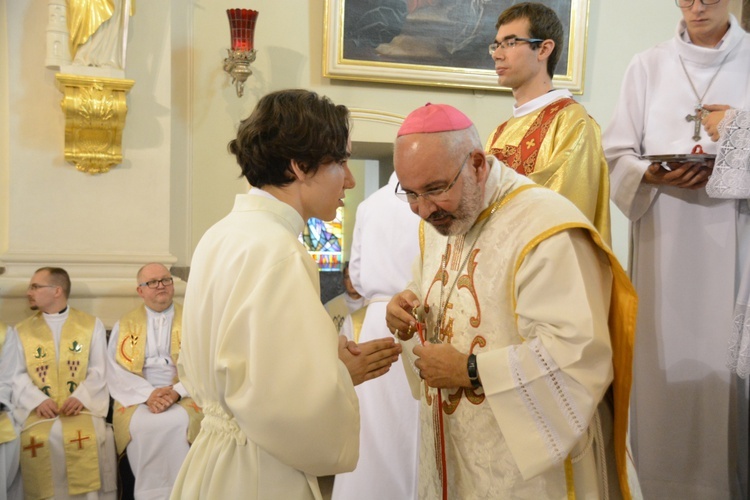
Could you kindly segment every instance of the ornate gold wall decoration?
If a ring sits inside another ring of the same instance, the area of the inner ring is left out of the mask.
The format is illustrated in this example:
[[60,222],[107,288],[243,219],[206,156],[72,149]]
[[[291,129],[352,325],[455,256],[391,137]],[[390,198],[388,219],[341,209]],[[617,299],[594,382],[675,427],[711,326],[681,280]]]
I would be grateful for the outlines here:
[[65,117],[65,160],[75,165],[78,170],[93,174],[108,172],[111,167],[123,161],[121,144],[127,111],[126,94],[134,84],[134,80],[96,77],[58,73],[56,76],[58,87],[64,95],[61,104]]

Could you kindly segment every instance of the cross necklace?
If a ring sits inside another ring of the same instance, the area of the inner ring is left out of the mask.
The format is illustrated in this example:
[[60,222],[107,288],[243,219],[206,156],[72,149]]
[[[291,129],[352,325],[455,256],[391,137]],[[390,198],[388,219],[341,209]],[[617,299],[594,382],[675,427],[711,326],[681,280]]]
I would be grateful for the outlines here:
[[688,122],[694,121],[694,134],[692,138],[696,142],[701,139],[701,134],[700,134],[702,118],[708,113],[703,107],[703,100],[711,87],[711,86],[722,68],[728,56],[724,57],[715,73],[709,82],[703,95],[699,95],[693,82],[687,70],[682,56],[678,56],[683,70],[687,78],[693,92],[698,102],[695,108],[695,115],[687,114],[684,119]]

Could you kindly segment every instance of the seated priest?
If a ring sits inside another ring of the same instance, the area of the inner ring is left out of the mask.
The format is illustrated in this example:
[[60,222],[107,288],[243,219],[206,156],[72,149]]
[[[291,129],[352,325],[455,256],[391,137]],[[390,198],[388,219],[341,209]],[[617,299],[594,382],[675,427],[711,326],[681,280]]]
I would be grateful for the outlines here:
[[176,366],[181,343],[182,306],[173,302],[174,290],[173,278],[166,267],[158,263],[151,263],[142,267],[137,274],[137,291],[144,304],[124,315],[114,327],[109,340],[107,382],[115,404],[113,419],[118,457],[126,453],[135,478],[134,494],[136,498],[160,499],[169,497],[172,487],[192,441],[200,428],[202,413],[179,381]]
[[[23,490],[19,462],[20,440],[19,436],[20,428],[13,417],[12,411],[13,407],[11,400],[12,388],[12,380],[17,364],[17,358],[16,354],[18,339],[14,329],[0,321],[0,498],[6,498],[10,500],[19,500],[23,498]],[[1,495],[4,490],[7,496]]]
[[64,498],[84,495],[88,498],[116,498],[116,468],[113,438],[104,421],[110,405],[106,383],[106,330],[98,318],[68,306],[71,284],[69,274],[63,268],[45,267],[35,271],[27,290],[28,301],[35,314],[18,324],[17,367],[13,376],[13,399],[16,420],[24,423],[21,439],[20,459],[24,490],[27,499]]

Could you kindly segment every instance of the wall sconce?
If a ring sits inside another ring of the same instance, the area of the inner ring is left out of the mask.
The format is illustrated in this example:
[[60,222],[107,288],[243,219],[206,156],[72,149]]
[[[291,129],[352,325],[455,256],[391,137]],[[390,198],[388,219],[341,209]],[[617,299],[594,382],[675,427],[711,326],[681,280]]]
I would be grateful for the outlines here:
[[254,48],[254,34],[258,11],[247,9],[228,9],[227,13],[230,25],[231,47],[228,51],[228,56],[224,61],[224,70],[231,75],[238,97],[242,97],[244,90],[244,83],[251,74],[250,63],[255,62],[256,52]]

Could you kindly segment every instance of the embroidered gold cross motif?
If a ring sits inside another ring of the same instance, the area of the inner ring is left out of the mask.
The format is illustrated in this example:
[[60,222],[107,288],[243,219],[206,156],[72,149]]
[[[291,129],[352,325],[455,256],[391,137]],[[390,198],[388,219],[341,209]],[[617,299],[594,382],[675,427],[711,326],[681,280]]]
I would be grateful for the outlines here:
[[526,147],[529,148],[534,148],[536,145],[536,143],[534,139],[531,139],[526,142]]
[[32,459],[37,457],[36,449],[44,446],[44,443],[36,443],[35,438],[36,437],[32,436],[29,445],[24,447],[23,449],[24,451],[29,450],[31,450],[31,455]]
[[69,442],[78,442],[78,450],[83,449],[82,442],[82,441],[87,440],[91,439],[90,438],[89,436],[83,437],[82,436],[81,430],[77,430],[78,436],[78,438],[70,440]]

